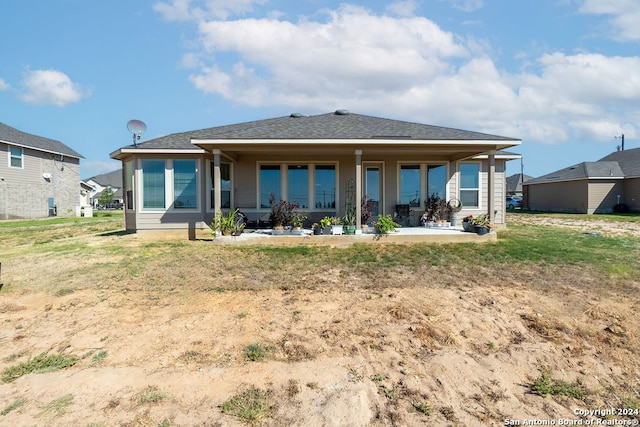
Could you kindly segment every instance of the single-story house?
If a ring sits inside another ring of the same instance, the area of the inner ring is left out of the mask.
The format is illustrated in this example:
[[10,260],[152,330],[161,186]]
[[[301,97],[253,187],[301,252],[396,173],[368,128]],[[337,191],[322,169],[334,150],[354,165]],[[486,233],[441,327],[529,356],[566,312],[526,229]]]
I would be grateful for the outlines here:
[[125,202],[125,225],[127,230],[191,228],[207,229],[216,211],[238,207],[250,220],[269,220],[270,198],[296,203],[309,215],[309,223],[327,215],[343,216],[346,200],[352,200],[356,206],[357,230],[361,230],[360,213],[363,196],[373,201],[374,215],[395,214],[398,205],[410,207],[406,224],[418,225],[427,195],[436,194],[447,200],[459,199],[464,206],[461,215],[489,213],[497,226],[505,223],[505,162],[515,157],[500,150],[521,144],[519,139],[356,114],[342,109],[331,113],[309,116],[294,113],[288,116],[173,134],[120,148],[110,156],[122,161]]
[[81,155],[69,147],[59,141],[23,132],[4,124],[0,123],[0,219],[29,218],[38,218],[50,216],[73,216],[82,190],[79,175],[79,171]]
[[532,210],[590,214],[614,212],[617,205],[624,205],[631,210],[640,212],[640,148],[614,152],[595,162],[583,162],[524,182],[524,194],[525,206]]

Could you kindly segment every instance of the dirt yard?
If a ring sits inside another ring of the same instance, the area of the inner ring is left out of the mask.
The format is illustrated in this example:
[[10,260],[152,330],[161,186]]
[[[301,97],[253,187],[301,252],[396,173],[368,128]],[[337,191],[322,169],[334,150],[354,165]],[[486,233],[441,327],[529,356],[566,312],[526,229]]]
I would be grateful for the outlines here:
[[[604,286],[602,275],[582,266],[553,267],[518,265],[509,271],[495,271],[476,265],[454,268],[443,265],[400,275],[375,288],[329,266],[311,269],[305,288],[274,285],[261,290],[229,290],[191,286],[201,280],[198,270],[169,289],[153,285],[163,271],[146,271],[128,279],[90,278],[94,264],[78,255],[66,265],[40,258],[3,265],[2,278],[6,288],[0,291],[0,370],[28,361],[42,353],[75,355],[78,359],[74,366],[52,372],[27,374],[0,385],[0,426],[242,426],[248,422],[222,411],[222,404],[233,397],[258,391],[264,399],[256,425],[276,426],[470,426],[527,425],[525,421],[608,421],[587,411],[633,408],[640,400],[640,297],[637,283],[623,283]],[[584,391],[584,397],[539,396],[530,385],[544,373]],[[141,245],[137,235],[86,238],[89,245]],[[62,268],[70,278],[64,288],[48,291],[43,284],[58,277]],[[616,413],[609,418],[636,424],[639,416],[623,416]],[[261,352],[252,361],[245,349],[254,342]],[[236,280],[217,270],[219,283]],[[547,226],[570,226],[557,221]]]

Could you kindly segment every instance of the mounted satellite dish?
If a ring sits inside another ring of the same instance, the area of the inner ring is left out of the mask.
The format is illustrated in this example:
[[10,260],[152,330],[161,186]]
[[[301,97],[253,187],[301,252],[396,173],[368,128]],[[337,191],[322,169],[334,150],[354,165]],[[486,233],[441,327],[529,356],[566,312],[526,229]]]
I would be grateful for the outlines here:
[[140,139],[141,135],[146,131],[147,127],[145,123],[139,120],[130,120],[127,124],[127,128],[133,135],[133,143],[135,147],[136,141]]

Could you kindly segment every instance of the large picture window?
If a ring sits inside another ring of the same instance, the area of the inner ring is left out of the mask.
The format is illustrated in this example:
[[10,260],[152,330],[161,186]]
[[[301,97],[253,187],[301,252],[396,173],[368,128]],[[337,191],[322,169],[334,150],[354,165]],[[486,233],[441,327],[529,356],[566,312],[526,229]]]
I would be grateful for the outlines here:
[[400,168],[400,204],[407,204],[414,207],[420,206],[420,165],[402,165]]
[[287,201],[290,203],[297,203],[300,209],[309,209],[309,180],[308,165],[288,165],[287,186],[288,191],[287,196]]
[[336,174],[335,167],[334,165],[315,165],[315,207],[318,209],[335,209]]
[[447,168],[446,165],[427,165],[427,197],[433,195],[437,195],[441,199],[446,199]]
[[196,160],[173,160],[173,167],[174,195],[174,209],[193,209],[197,208],[197,185],[196,176],[197,172],[196,165]]
[[479,163],[465,163],[460,165],[460,200],[463,206],[468,207],[479,207],[480,181],[480,167]]
[[23,149],[19,147],[9,146],[9,165],[10,167],[19,168],[23,168]]
[[142,160],[142,170],[143,208],[148,209],[161,209],[165,208],[165,160]]
[[280,165],[260,165],[260,208],[270,208],[270,198],[273,193],[277,203],[281,200],[281,182]]

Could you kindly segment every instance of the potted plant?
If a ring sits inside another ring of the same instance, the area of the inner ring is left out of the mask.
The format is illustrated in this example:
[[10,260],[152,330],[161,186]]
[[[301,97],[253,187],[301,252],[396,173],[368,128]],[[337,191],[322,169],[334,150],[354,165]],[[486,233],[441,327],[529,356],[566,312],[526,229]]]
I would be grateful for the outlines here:
[[296,207],[295,209],[294,207],[292,214],[291,212],[291,221],[292,231],[296,234],[301,234],[301,230],[304,222],[307,218],[307,215],[303,212],[299,212]]
[[489,233],[491,228],[493,228],[493,224],[490,223],[489,218],[487,214],[483,214],[471,220],[471,224],[473,228],[472,231],[476,232],[479,235],[483,235]]
[[330,217],[331,233],[333,235],[339,235],[343,234],[343,230],[342,219],[334,216],[335,217]]
[[322,233],[322,229],[320,223],[316,223],[318,222],[314,223],[313,222],[312,227],[313,235],[321,235]]
[[276,198],[273,192],[270,197],[270,205],[271,207],[270,218],[271,225],[273,229],[273,234],[284,234],[284,226],[290,224],[292,216],[292,213],[294,206],[286,201],[282,200],[276,203]]
[[361,202],[361,224],[363,227],[368,225],[368,223],[373,215],[373,211],[375,207],[376,203],[375,201],[364,196]]
[[355,234],[356,222],[356,217],[355,206],[349,201],[347,201],[345,209],[345,214],[342,219],[344,226],[345,234],[350,235]]
[[330,234],[331,232],[330,228],[332,221],[331,222],[331,217],[327,216],[325,216],[320,220],[320,224],[321,231],[327,234]]
[[425,212],[420,220],[426,224],[424,225],[429,225],[428,223],[434,222],[440,219],[441,215],[441,200],[439,196],[434,193],[429,196],[425,201]]
[[467,232],[471,231],[470,228],[473,217],[472,215],[466,215],[462,220],[463,231]]
[[458,214],[461,210],[463,206],[459,199],[455,198],[451,198],[447,203],[447,204],[451,226],[457,226]]
[[385,215],[380,215],[374,223],[374,227],[378,234],[387,234],[396,230],[396,228],[400,226],[398,223],[394,222],[392,216],[389,214]]
[[229,210],[226,215],[219,209],[216,213],[214,219],[210,227],[214,236],[221,234],[224,236],[238,236],[243,232],[245,225],[243,218],[239,213],[239,209],[235,209],[234,211]]

